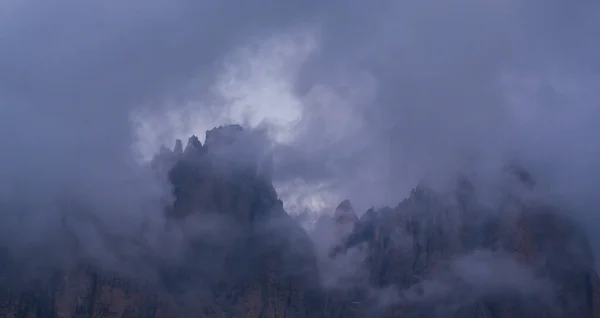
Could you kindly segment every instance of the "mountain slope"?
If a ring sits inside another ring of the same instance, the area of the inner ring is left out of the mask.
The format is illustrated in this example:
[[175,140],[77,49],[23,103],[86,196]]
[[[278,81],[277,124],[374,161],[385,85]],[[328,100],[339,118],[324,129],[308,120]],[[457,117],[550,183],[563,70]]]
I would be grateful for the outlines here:
[[[317,317],[311,311],[320,306],[311,304],[312,291],[318,281],[316,263],[309,238],[299,225],[285,212],[269,179],[268,171],[263,171],[254,159],[242,155],[243,161],[227,162],[241,145],[236,143],[245,141],[240,126],[226,126],[207,131],[207,145],[203,146],[196,137],[192,137],[184,152],[179,141],[174,151],[164,149],[153,163],[156,170],[169,171],[169,178],[174,188],[175,202],[166,212],[170,227],[181,233],[185,251],[180,258],[167,260],[148,260],[156,263],[159,276],[152,282],[137,281],[119,273],[104,272],[83,260],[77,268],[57,268],[39,279],[23,281],[15,278],[15,283],[0,285],[0,316],[13,317],[264,317]],[[9,279],[19,277],[18,265],[7,255],[3,260],[0,277]]]
[[174,150],[164,149],[152,164],[159,175],[166,175],[173,188],[174,200],[164,211],[168,222],[165,234],[179,236],[176,256],[164,257],[148,254],[143,261],[155,271],[151,276],[116,270],[109,271],[84,258],[69,266],[39,267],[21,262],[0,249],[0,317],[251,317],[258,318],[447,317],[466,318],[565,317],[600,318],[600,283],[587,240],[562,210],[510,190],[535,187],[530,177],[516,170],[507,173],[516,180],[494,205],[481,203],[475,186],[465,179],[449,194],[442,195],[423,187],[416,187],[406,199],[393,208],[370,209],[359,218],[349,200],[344,200],[331,216],[323,217],[311,233],[305,232],[284,210],[271,181],[268,156],[261,149],[262,143],[238,126],[223,126],[207,132],[205,146],[193,135],[185,148],[178,140]]
[[381,317],[600,317],[599,280],[588,243],[574,223],[552,207],[519,200],[505,199],[504,206],[493,210],[476,204],[474,200],[470,202],[455,200],[456,205],[426,189],[418,188],[394,209],[369,210],[357,223],[354,230],[332,252],[333,256],[362,244],[368,246],[368,256],[365,265],[368,269],[371,286],[381,289],[394,289],[396,297]]

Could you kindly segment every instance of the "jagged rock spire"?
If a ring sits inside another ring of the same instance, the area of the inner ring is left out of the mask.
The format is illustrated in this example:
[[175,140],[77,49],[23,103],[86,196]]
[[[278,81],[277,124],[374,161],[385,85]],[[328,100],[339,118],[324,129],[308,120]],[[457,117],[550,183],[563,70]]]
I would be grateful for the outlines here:
[[176,139],[174,148],[173,152],[177,155],[179,155],[183,154],[183,145],[181,140],[180,139]]
[[201,154],[203,151],[203,147],[197,136],[193,135],[188,139],[188,142],[185,150],[185,154]]
[[359,220],[351,203],[348,199],[344,199],[338,206],[334,212],[334,220],[339,223],[353,223]]
[[240,125],[235,124],[231,125],[220,126],[206,131],[205,142],[205,147],[210,147],[226,145],[230,145],[234,143],[238,137],[240,133],[244,131]]

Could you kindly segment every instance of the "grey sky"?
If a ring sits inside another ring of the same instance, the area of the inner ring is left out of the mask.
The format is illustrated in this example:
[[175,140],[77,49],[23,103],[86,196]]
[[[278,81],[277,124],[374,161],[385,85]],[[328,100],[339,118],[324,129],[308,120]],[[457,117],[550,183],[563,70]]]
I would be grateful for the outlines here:
[[[148,174],[136,164],[130,148],[146,138],[150,145],[223,123],[252,117],[249,125],[270,124],[273,130],[289,128],[275,151],[275,180],[290,202],[298,197],[299,183],[312,195],[316,186],[333,202],[348,196],[359,210],[373,204],[389,204],[399,201],[415,183],[424,178],[442,180],[461,165],[465,153],[478,153],[482,170],[492,174],[507,152],[517,152],[547,179],[551,190],[586,207],[580,214],[588,223],[598,222],[596,190],[600,185],[600,176],[594,167],[600,162],[600,147],[596,141],[599,113],[600,4],[592,1],[527,0],[523,1],[430,0],[316,1],[238,1],[136,0],[96,3],[67,0],[46,2],[26,0],[3,2],[0,11],[0,148],[0,194],[13,204],[29,206],[34,212],[31,221],[17,220],[14,208],[2,210],[17,223],[7,223],[16,232],[45,234],[58,219],[56,201],[66,195],[77,196],[106,221],[119,223],[125,232],[128,225],[138,224],[163,191],[160,184],[147,182]],[[139,114],[154,126],[141,135],[130,114]],[[282,125],[265,115],[281,108]],[[329,209],[323,201],[313,206]]]

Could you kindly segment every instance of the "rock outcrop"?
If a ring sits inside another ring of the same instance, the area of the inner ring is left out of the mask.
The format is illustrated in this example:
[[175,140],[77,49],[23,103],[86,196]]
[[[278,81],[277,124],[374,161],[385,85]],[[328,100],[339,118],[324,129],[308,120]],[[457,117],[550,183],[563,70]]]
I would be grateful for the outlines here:
[[[310,236],[285,212],[271,181],[268,154],[259,141],[235,125],[216,128],[207,132],[204,145],[193,135],[185,148],[178,139],[173,150],[163,149],[151,164],[159,175],[166,175],[173,188],[174,202],[164,209],[168,223],[166,232],[180,235],[177,257],[159,258],[149,255],[146,260],[156,271],[153,277],[103,269],[85,260],[69,266],[40,267],[39,271],[30,269],[0,249],[0,317],[139,317],[143,318],[200,317],[309,318],[416,317],[489,318],[557,317],[600,318],[600,283],[587,240],[574,222],[556,207],[544,205],[531,198],[506,191],[492,208],[478,201],[477,189],[465,177],[451,195],[442,195],[423,187],[417,187],[396,208],[372,208],[359,218],[349,200],[344,200],[329,217],[322,218]],[[535,187],[532,177],[521,169],[511,168],[508,172],[518,184],[507,189],[531,189]]]
[[[387,308],[379,312],[379,317],[591,317],[600,317],[600,291],[591,250],[585,237],[573,221],[554,207],[540,204],[532,200],[506,196],[500,205],[492,209],[478,204],[473,193],[466,195],[464,183],[457,192],[462,198],[444,198],[425,188],[417,188],[395,208],[371,209],[357,222],[353,232],[332,249],[333,256],[345,253],[362,244],[368,244],[368,254],[364,265],[369,271],[370,288],[394,293]],[[367,304],[372,301],[368,296],[356,302]]]
[[155,169],[166,172],[173,187],[175,201],[165,212],[171,230],[182,234],[181,244],[186,246],[182,255],[176,259],[147,261],[154,263],[159,276],[149,283],[120,273],[106,272],[82,261],[76,268],[54,268],[38,278],[20,279],[19,265],[0,252],[0,317],[256,317],[319,317],[319,304],[316,290],[318,279],[317,264],[310,240],[304,230],[284,211],[267,173],[248,157],[226,161],[225,155],[236,150],[236,136],[242,133],[240,126],[223,126],[207,132],[206,145],[202,145],[197,137],[191,136],[184,151],[180,140],[176,144],[174,151],[163,149],[151,164]]

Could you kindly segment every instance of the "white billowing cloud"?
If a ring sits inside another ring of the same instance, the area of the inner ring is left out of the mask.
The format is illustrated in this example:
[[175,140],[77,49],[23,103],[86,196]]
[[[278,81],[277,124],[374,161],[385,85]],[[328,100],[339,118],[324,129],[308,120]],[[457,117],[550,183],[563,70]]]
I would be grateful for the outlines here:
[[[319,48],[318,29],[305,27],[293,31],[254,39],[250,43],[232,50],[224,59],[215,81],[211,86],[211,99],[188,102],[185,106],[168,110],[164,113],[139,114],[135,117],[138,129],[138,149],[146,159],[150,158],[160,144],[170,147],[175,138],[185,138],[193,134],[203,137],[204,131],[218,125],[232,123],[242,123],[249,128],[267,127],[273,142],[279,146],[292,145],[303,148],[309,155],[318,153],[333,144],[345,141],[350,134],[360,135],[366,123],[351,105],[368,102],[373,99],[376,89],[376,82],[368,73],[346,70],[335,74],[335,86],[316,85],[304,94],[297,94],[294,84],[303,65]],[[343,195],[335,193],[334,185],[323,181],[307,182],[297,179],[287,179],[282,181],[275,180],[276,186],[289,212],[298,213],[303,211],[324,212],[336,205],[343,199]],[[297,135],[306,133],[314,134],[321,142],[315,142],[296,139]],[[346,153],[339,153],[339,156],[353,156],[356,148]],[[314,129],[315,120],[320,122],[318,129]],[[335,162],[331,161],[331,169],[335,169]],[[280,159],[276,151],[275,162]]]
[[147,113],[137,114],[136,121],[138,125],[138,143],[148,158],[158,146],[165,143],[170,144],[174,138],[184,138],[194,134],[202,139],[205,131],[219,125],[233,123],[242,123],[251,128],[267,125],[274,141],[281,143],[292,138],[293,131],[303,114],[302,100],[293,93],[294,77],[303,63],[317,47],[316,31],[306,28],[302,28],[290,33],[280,33],[269,36],[254,38],[250,43],[233,49],[223,58],[214,82],[210,83],[210,96],[188,101],[183,105],[168,109],[163,113]]
[[246,122],[251,126],[266,124],[270,126],[274,134],[273,138],[277,142],[284,142],[292,137],[292,131],[304,113],[302,103],[293,91],[294,77],[304,62],[317,47],[315,32],[310,30],[300,30],[290,33],[278,34],[237,49],[232,52],[225,58],[223,71],[219,75],[213,89],[214,93],[224,101],[226,110],[223,115],[225,121],[240,122]]

